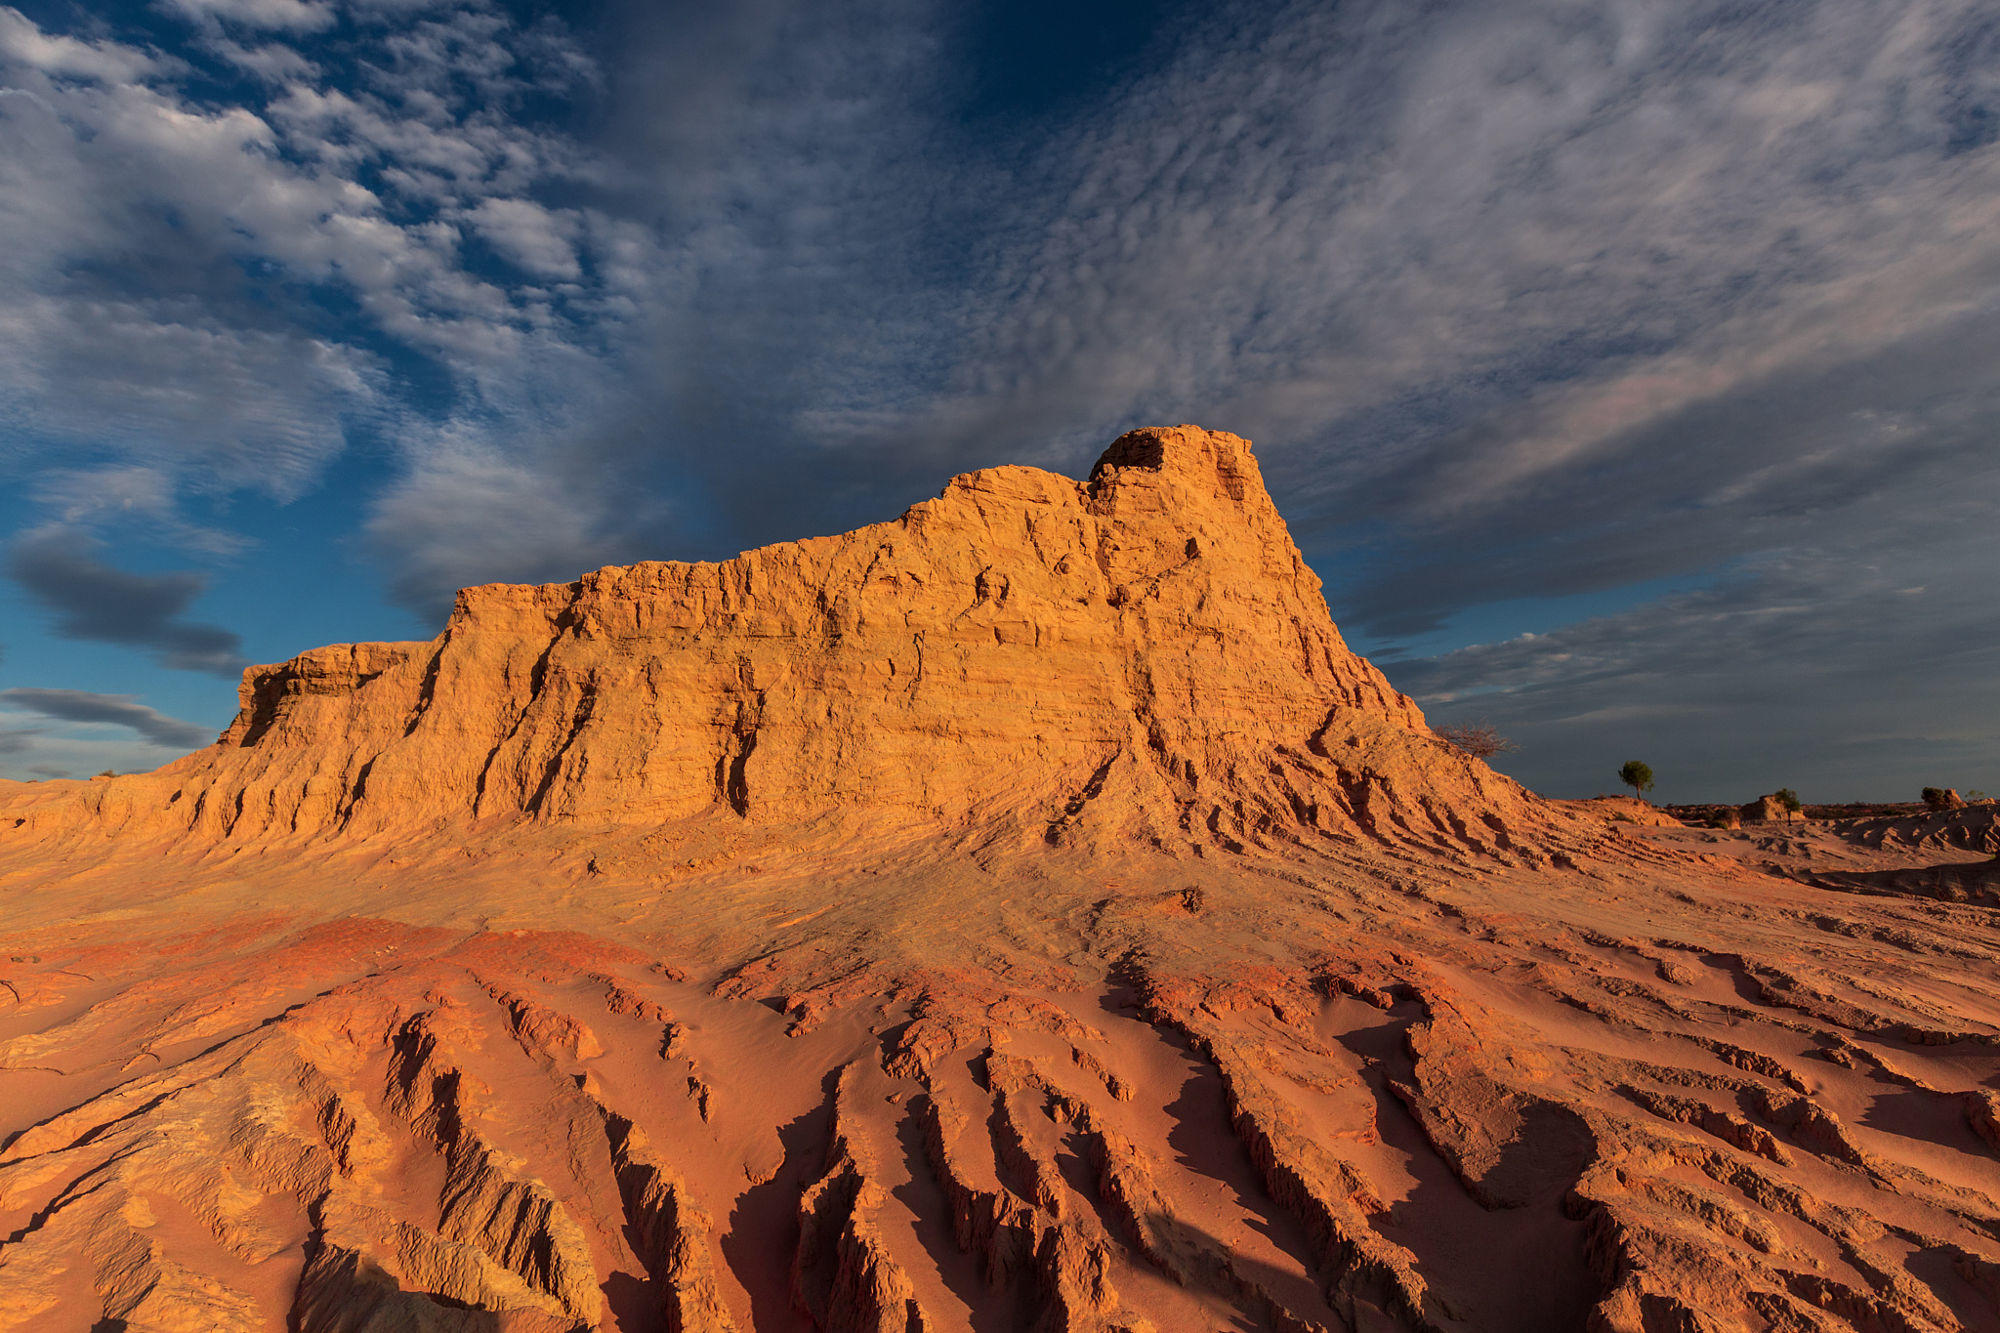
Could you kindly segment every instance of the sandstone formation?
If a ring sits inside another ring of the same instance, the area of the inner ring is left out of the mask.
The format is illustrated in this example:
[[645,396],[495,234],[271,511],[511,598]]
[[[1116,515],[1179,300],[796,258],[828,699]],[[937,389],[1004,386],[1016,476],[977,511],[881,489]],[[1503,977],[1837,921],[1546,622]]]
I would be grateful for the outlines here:
[[1743,805],[1739,808],[1740,823],[1790,823],[1800,818],[1800,814],[1790,806],[1778,794],[1767,794]]
[[1869,845],[1879,847],[1898,847],[1914,850],[1945,850],[1984,851],[2000,855],[2000,808],[1990,803],[1981,803],[1968,806],[1931,811],[1916,817],[1861,819],[1852,823],[1855,837]]
[[970,1330],[1945,1330],[2000,1328],[2000,944],[1992,806],[1909,819],[1710,831],[1539,798],[1432,737],[1417,709],[1343,645],[1240,440],[1187,427],[1125,436],[1082,484],[1019,467],[970,474],[895,522],[704,565],[633,565],[555,587],[468,589],[437,641],[320,649],[246,677],[240,717],[215,745],[150,775],[0,789],[0,1330]]
[[584,820],[634,826],[728,813],[754,823],[840,822],[1021,833],[1033,838],[1138,837],[1172,850],[1307,838],[1384,841],[1528,858],[1567,817],[1430,735],[1416,706],[1345,645],[1264,487],[1247,441],[1190,427],[1133,432],[1112,445],[1083,485],[1037,469],[1006,467],[966,474],[892,524],[754,551],[722,564],[654,563],[602,570],[569,585],[465,589],[443,634],[429,643],[340,645],[245,673],[238,718],[216,745],[160,772],[102,782],[24,811],[31,829],[202,843],[368,837],[485,820]]

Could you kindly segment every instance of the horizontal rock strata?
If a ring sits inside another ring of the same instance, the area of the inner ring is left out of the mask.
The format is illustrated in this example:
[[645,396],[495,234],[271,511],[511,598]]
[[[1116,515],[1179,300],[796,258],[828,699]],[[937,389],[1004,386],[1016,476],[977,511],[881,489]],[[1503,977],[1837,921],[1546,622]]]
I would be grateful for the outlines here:
[[1180,848],[1311,837],[1456,847],[1506,858],[1564,840],[1570,821],[1430,734],[1417,707],[1344,645],[1242,439],[1183,426],[1133,432],[1113,444],[1083,484],[1037,469],[1004,466],[963,475],[892,523],[756,550],[720,564],[652,563],[601,570],[569,585],[470,587],[432,643],[338,645],[245,673],[239,716],[216,745],[155,774],[109,780],[19,810],[27,828],[224,841],[352,837],[486,819],[658,823],[705,816],[791,824],[837,817],[1062,840],[1141,838]]

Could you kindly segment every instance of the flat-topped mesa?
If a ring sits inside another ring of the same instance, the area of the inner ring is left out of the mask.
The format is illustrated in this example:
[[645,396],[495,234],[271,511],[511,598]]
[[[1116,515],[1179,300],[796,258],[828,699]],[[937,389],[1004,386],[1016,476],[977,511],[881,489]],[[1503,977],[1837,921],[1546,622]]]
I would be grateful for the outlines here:
[[86,784],[24,812],[29,826],[90,824],[234,839],[353,833],[491,819],[568,819],[641,826],[704,815],[767,822],[886,818],[952,828],[1008,827],[1054,842],[1140,836],[1170,847],[1316,838],[1468,845],[1504,854],[1565,817],[1431,735],[1415,705],[1344,644],[1242,438],[1184,426],[1134,431],[1114,442],[1084,482],[1013,465],[964,474],[892,523],[751,551],[723,563],[658,562],[602,569],[568,585],[469,587],[434,642],[327,647],[245,674],[240,715],[215,745],[153,774]]

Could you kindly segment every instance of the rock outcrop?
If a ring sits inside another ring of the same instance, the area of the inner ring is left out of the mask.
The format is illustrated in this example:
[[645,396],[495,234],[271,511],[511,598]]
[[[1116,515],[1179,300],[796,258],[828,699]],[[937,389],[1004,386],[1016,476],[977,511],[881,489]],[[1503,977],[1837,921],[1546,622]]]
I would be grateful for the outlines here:
[[1968,808],[1968,803],[1955,788],[1931,788],[1927,787],[1922,790],[1922,798],[1927,808],[1934,812],[1943,812]]
[[156,773],[96,783],[22,812],[28,831],[75,829],[206,842],[356,837],[491,819],[655,824],[711,816],[790,825],[828,818],[1063,839],[1140,837],[1175,847],[1314,837],[1470,847],[1506,857],[1580,822],[1431,736],[1417,707],[1346,646],[1264,486],[1247,441],[1184,426],[1131,432],[1113,443],[1083,483],[1022,466],[964,474],[897,520],[843,535],[766,547],[719,564],[653,563],[601,570],[568,585],[469,587],[436,641],[332,646],[245,673],[239,716],[214,746]]
[[1793,822],[1799,818],[1799,813],[1778,794],[1767,794],[1741,806],[1738,811],[1740,823],[1752,824]]
[[2000,860],[2000,807],[1982,803],[1906,817],[1873,817],[1842,821],[1841,834],[1853,841],[1869,847],[1948,853],[1956,852],[1983,853]]

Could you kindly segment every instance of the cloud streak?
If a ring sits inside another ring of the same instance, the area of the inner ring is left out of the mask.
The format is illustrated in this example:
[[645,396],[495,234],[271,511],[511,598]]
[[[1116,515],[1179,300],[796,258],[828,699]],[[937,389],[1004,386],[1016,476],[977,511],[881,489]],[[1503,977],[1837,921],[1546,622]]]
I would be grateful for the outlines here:
[[122,727],[156,746],[189,751],[211,743],[216,737],[212,731],[165,715],[125,695],[109,695],[76,690],[31,688],[0,689],[0,706],[19,708],[59,721]]
[[206,577],[188,571],[153,575],[127,573],[94,557],[90,539],[56,527],[37,531],[17,542],[7,556],[6,574],[54,617],[53,632],[64,638],[143,648],[165,666],[235,679],[245,667],[239,635],[222,627],[188,619],[186,613],[208,584]]
[[1991,681],[2000,663],[1991,603],[1961,583],[1937,587],[1905,582],[1944,549],[1961,556],[1981,549],[1961,538],[1919,559],[1862,579],[1830,579],[1812,551],[1742,570],[1720,584],[1555,629],[1389,666],[1395,680],[1425,698],[1433,721],[1488,719],[1523,747],[1499,764],[1528,783],[1564,796],[1614,789],[1616,767],[1625,757],[1643,757],[1659,772],[1663,799],[1746,799],[1786,784],[1817,800],[1910,798],[1923,785],[1984,785],[1983,767],[2000,742]]

